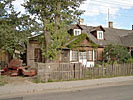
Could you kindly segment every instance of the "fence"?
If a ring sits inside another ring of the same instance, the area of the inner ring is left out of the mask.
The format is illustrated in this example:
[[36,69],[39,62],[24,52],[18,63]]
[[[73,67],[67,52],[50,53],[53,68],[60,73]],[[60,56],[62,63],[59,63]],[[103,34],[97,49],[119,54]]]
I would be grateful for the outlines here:
[[74,79],[93,78],[109,77],[120,76],[133,75],[133,63],[127,64],[119,64],[112,66],[113,65],[108,65],[105,67],[101,67],[95,68],[97,67],[92,67],[86,68],[88,67],[83,67],[82,64],[78,63],[74,64],[68,63],[37,63],[37,78],[41,80],[42,81],[53,81],[70,80]]
[[36,76],[42,81],[52,81],[50,80],[54,81],[61,80],[59,81],[63,80],[67,80],[78,79],[84,78],[82,77],[83,75],[83,68],[81,64],[77,63],[78,64],[63,63],[38,63],[37,66],[38,67],[37,70],[38,75]]
[[97,67],[99,68],[94,67],[86,68],[85,66],[84,71],[84,77],[87,78],[92,78],[107,77],[122,76],[133,75],[133,63],[128,63],[130,64],[119,64],[115,65],[111,66],[113,65],[108,65],[105,67]]

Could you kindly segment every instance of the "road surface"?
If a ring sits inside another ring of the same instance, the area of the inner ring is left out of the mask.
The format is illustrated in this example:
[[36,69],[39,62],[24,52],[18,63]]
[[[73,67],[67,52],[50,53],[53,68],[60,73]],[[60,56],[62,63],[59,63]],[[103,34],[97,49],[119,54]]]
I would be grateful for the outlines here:
[[1,99],[4,100],[133,100],[133,84],[131,85],[126,85],[118,86],[104,87],[100,88],[96,88],[81,90],[73,91],[65,92],[49,93],[46,94],[46,93],[37,94],[20,97],[7,99]]

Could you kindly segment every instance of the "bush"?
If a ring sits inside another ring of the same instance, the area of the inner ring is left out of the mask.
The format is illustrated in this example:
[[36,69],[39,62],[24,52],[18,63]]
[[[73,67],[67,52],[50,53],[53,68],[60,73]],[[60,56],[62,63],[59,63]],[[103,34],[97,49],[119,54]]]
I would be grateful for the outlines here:
[[127,63],[133,63],[133,58],[131,58],[127,60]]

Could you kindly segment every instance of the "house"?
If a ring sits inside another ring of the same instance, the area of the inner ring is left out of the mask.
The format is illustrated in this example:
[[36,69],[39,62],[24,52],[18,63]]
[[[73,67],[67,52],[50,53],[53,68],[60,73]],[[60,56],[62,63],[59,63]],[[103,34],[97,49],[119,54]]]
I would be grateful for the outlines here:
[[[110,44],[118,45],[122,45],[128,48],[129,50],[130,56],[133,57],[133,30],[131,30],[117,29],[113,28],[113,24],[111,21],[109,24],[109,28],[105,28],[101,26],[96,27],[84,25],[82,24],[78,24],[71,26],[69,32],[73,38],[69,40],[63,48],[62,53],[58,56],[58,60],[54,61],[55,62],[62,62],[77,63],[81,63],[85,66],[87,67],[91,67],[94,66],[96,61],[101,61],[103,60],[102,55],[103,55],[104,47]],[[44,59],[41,54],[41,46],[36,38],[40,36],[37,36],[35,37],[30,38],[29,44],[27,46],[27,64],[30,66],[35,67],[36,62],[43,62],[44,60]]]

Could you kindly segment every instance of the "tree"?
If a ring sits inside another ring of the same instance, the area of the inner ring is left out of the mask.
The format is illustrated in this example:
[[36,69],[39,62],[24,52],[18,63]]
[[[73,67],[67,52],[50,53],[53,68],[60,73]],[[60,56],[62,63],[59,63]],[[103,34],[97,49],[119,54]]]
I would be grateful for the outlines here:
[[49,58],[51,58],[51,59],[55,57],[57,53],[56,51],[58,46],[59,47],[62,46],[64,42],[65,39],[66,41],[67,28],[68,27],[67,25],[74,22],[75,21],[77,21],[79,17],[83,12],[77,9],[84,0],[29,0],[25,2],[24,7],[26,8],[29,13],[35,16],[41,21],[43,28],[44,29],[39,31],[43,31],[44,37],[44,41],[42,42],[46,45],[44,45],[45,51],[44,56],[45,54],[45,62],[49,62]]
[[31,36],[32,31],[33,31],[34,27],[30,27],[30,28],[28,27],[32,25],[30,24],[34,24],[35,27],[35,21],[30,18],[30,16],[26,15],[21,15],[19,11],[18,13],[14,10],[14,6],[12,5],[12,1],[15,1],[13,0],[0,0],[0,12],[3,12],[1,13],[0,14],[0,49],[4,50],[8,52],[12,55],[13,55],[15,50],[23,51],[22,50],[22,48],[25,48],[25,45],[28,41],[28,37]]
[[122,46],[118,45],[113,45],[109,44],[111,45],[106,46],[104,50],[103,56],[105,59],[106,60],[111,60],[112,64],[113,65],[115,61],[120,62],[118,63],[124,62],[129,58],[128,49]]

